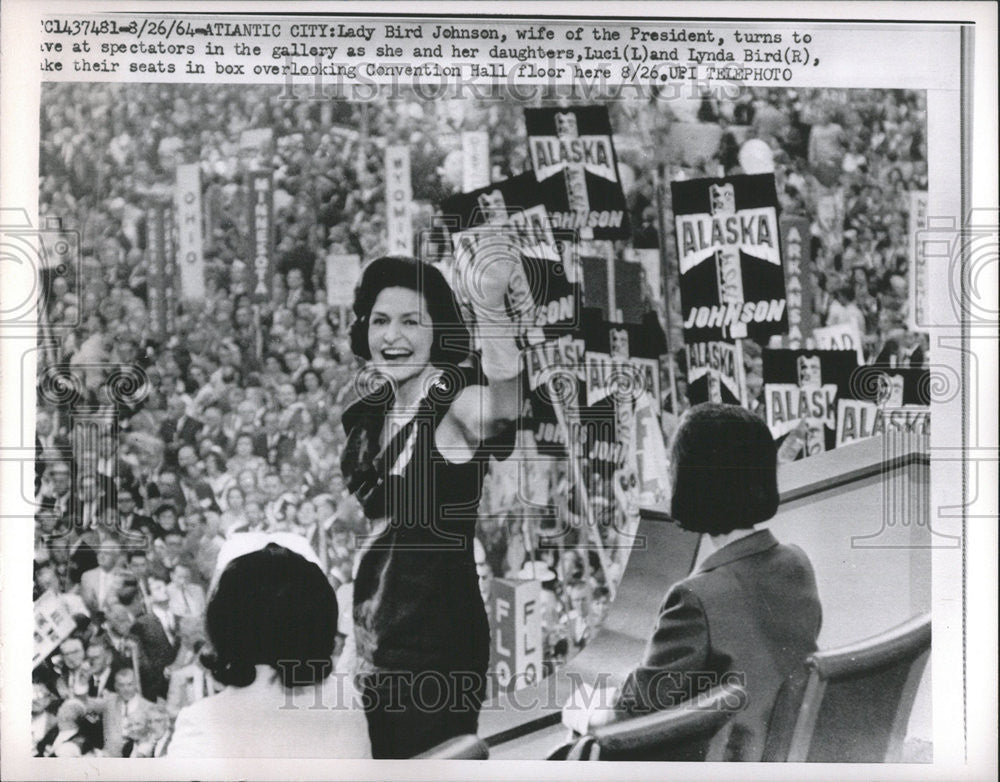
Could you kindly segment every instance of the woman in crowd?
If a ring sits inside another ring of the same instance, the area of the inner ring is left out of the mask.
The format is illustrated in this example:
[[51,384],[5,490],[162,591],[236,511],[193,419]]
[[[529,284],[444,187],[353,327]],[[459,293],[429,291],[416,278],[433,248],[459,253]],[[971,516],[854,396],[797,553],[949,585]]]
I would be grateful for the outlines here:
[[325,757],[362,758],[371,756],[365,724],[350,686],[323,686],[332,671],[338,611],[335,593],[319,565],[318,558],[301,537],[286,533],[237,535],[225,544],[219,557],[215,587],[206,612],[206,627],[211,648],[202,658],[213,679],[226,687],[219,693],[196,701],[179,712],[167,755],[181,757]]
[[780,688],[816,649],[822,614],[814,574],[808,558],[798,547],[780,544],[769,530],[755,528],[777,513],[776,447],[765,422],[738,406],[707,403],[694,406],[684,415],[671,447],[672,516],[684,529],[703,534],[711,552],[691,574],[668,590],[641,663],[627,676],[615,709],[568,712],[566,720],[583,731],[627,715],[669,708],[735,676],[746,689],[746,705],[713,740],[708,758],[735,760],[761,760],[769,718]]
[[226,507],[225,499],[230,489],[236,486],[236,477],[226,471],[226,459],[221,450],[213,449],[207,453],[204,459],[205,469],[205,480],[211,488],[216,502],[221,506]]
[[[499,246],[489,267],[481,269],[470,297],[480,326],[497,328],[483,340],[482,376],[460,365],[469,357],[469,335],[448,282],[436,268],[409,258],[381,257],[365,267],[355,298],[352,350],[369,364],[358,380],[368,382],[370,391],[344,412],[343,421],[347,439],[341,466],[351,492],[357,495],[373,528],[362,546],[354,582],[354,616],[358,666],[366,692],[368,722],[374,757],[408,758],[456,735],[476,732],[489,654],[489,628],[475,570],[473,538],[486,461],[491,453],[504,459],[513,443],[512,420],[517,416],[520,359],[512,335],[515,327],[505,315],[504,298],[520,259]],[[434,689],[444,687],[445,707],[434,710],[420,702],[420,678],[435,677]]]

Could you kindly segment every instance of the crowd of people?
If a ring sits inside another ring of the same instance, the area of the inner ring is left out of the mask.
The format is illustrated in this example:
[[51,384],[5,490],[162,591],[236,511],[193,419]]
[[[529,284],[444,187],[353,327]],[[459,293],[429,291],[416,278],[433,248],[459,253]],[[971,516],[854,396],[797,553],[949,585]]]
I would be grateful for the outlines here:
[[[43,271],[44,342],[39,377],[37,422],[35,596],[51,595],[77,626],[34,671],[33,735],[38,755],[158,756],[180,709],[220,688],[201,661],[206,597],[220,546],[237,531],[297,532],[312,543],[341,604],[340,644],[349,643],[352,570],[369,523],[341,477],[342,412],[354,395],[358,365],[350,350],[345,310],[328,304],[324,261],[329,254],[380,255],[385,246],[383,147],[405,142],[411,153],[415,232],[427,227],[438,201],[461,188],[461,131],[489,128],[494,178],[520,172],[527,164],[521,104],[459,100],[364,103],[282,100],[277,86],[46,84],[42,94],[40,211],[81,236],[78,265]],[[738,173],[732,128],[772,144],[783,209],[812,219],[816,314],[822,324],[858,319],[870,354],[894,338],[902,351],[914,347],[905,332],[908,190],[926,188],[925,98],[921,92],[747,90],[736,102],[700,100],[695,120],[724,128],[716,158],[687,160],[683,149],[666,146],[671,165],[690,174]],[[495,478],[487,481],[477,529],[481,591],[487,600],[492,578],[530,577],[541,581],[547,669],[578,652],[600,627],[624,563],[623,555],[598,558],[579,532],[545,547],[526,501]],[[173,333],[158,334],[148,314],[145,199],[170,192],[177,163],[200,163],[205,217],[205,298],[181,303]],[[611,106],[612,125],[622,138],[623,179],[637,239],[656,226],[651,168],[636,151],[687,118],[667,101]],[[244,172],[260,162],[274,167],[275,269],[266,303],[251,298]],[[564,463],[556,460],[540,479],[554,520],[574,505]],[[241,147],[242,133],[270,128],[270,147]],[[747,361],[750,375],[760,372],[759,350]],[[654,116],[644,127],[631,122],[638,113]]]

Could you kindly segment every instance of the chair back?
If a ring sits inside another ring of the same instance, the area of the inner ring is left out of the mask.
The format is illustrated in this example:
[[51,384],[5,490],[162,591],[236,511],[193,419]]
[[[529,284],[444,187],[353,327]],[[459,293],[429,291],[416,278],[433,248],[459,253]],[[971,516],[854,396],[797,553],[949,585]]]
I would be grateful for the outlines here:
[[702,761],[706,760],[711,740],[736,712],[746,705],[746,694],[743,687],[734,683],[719,686],[691,700],[669,709],[631,718],[596,729],[576,742],[566,756],[566,760]]
[[455,759],[486,760],[489,756],[488,746],[477,736],[473,734],[465,734],[445,741],[429,750],[415,756],[415,759]]
[[931,648],[931,616],[925,613],[877,636],[846,646],[813,654],[805,663],[805,674],[797,681],[791,679],[779,697],[771,722],[764,760],[831,762],[898,762],[914,700]]

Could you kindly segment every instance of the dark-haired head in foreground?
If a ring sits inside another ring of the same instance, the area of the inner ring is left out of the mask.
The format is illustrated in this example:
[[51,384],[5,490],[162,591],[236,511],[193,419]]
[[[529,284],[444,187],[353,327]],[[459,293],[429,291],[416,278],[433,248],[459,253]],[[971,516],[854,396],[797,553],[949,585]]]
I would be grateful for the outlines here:
[[246,686],[254,682],[256,665],[265,664],[275,669],[286,687],[316,684],[330,675],[337,626],[338,608],[335,592],[320,568],[300,555],[270,542],[265,548],[235,558],[224,570],[206,610],[206,627],[213,650],[201,658],[217,680],[225,685]]
[[778,506],[775,443],[764,421],[739,406],[705,403],[691,408],[682,418],[671,447],[672,502],[670,515],[686,529],[711,535],[726,534],[737,529],[749,528],[774,516]]

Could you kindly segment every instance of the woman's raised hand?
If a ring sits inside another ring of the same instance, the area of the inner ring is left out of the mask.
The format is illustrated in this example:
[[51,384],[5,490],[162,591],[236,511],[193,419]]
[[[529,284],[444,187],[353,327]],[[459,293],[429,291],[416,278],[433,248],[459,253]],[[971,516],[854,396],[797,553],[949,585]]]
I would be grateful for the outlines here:
[[456,253],[457,295],[469,303],[479,323],[500,323],[519,322],[533,303],[527,278],[521,263],[519,246],[515,235],[508,229],[485,226],[460,244]]

